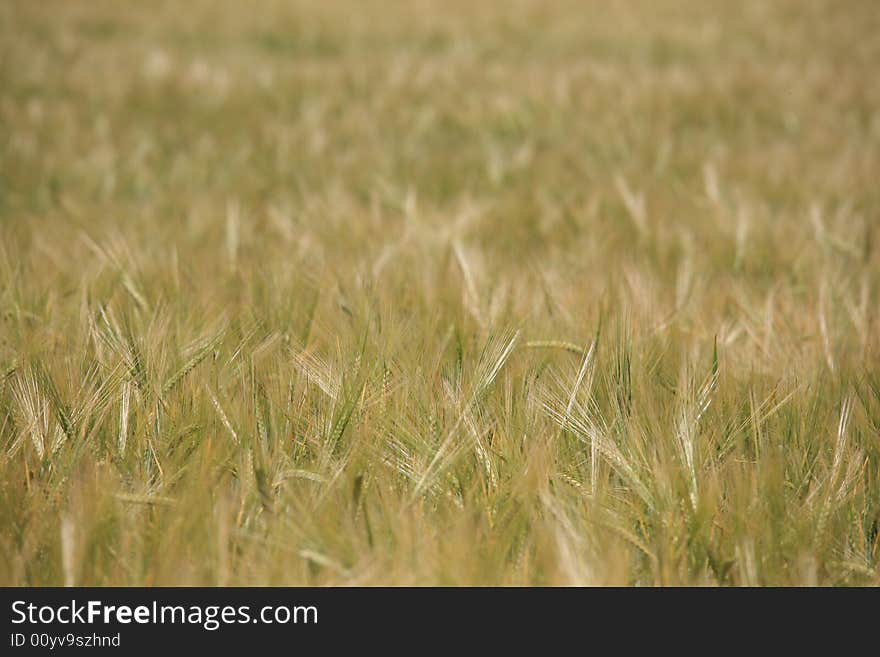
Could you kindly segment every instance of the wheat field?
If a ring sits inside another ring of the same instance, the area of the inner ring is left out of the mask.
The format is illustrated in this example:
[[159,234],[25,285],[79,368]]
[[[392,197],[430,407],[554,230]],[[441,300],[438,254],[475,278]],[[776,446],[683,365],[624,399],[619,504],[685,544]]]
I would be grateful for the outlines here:
[[444,1],[152,2],[18,2],[0,6],[0,584],[31,585],[880,585],[880,38],[880,12],[873,0]]

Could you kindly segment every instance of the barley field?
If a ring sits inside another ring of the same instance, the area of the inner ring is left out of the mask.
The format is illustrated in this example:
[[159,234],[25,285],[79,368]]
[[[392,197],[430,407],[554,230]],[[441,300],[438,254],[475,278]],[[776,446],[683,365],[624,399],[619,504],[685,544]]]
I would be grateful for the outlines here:
[[880,574],[880,14],[875,0],[599,0],[143,2],[17,1],[0,4],[0,584],[13,585],[878,585]]

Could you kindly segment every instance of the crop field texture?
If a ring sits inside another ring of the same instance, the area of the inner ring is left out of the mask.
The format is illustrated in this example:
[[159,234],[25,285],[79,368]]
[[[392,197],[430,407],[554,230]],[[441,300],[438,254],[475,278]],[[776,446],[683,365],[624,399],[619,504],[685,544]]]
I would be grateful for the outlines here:
[[441,1],[174,2],[22,1],[0,3],[0,584],[13,585],[878,585],[880,581],[880,13],[875,0]]

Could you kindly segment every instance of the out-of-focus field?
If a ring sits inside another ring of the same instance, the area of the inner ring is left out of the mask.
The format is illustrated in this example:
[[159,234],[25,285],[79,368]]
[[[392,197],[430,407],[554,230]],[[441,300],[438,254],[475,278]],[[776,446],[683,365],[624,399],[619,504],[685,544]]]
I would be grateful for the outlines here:
[[305,2],[2,2],[0,12],[0,583],[15,585],[511,584],[874,585],[880,583],[880,17],[876,1],[317,1]]

